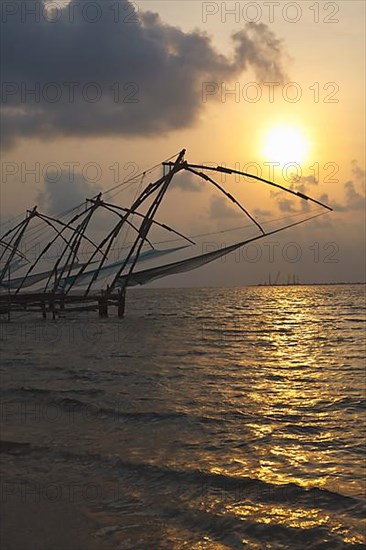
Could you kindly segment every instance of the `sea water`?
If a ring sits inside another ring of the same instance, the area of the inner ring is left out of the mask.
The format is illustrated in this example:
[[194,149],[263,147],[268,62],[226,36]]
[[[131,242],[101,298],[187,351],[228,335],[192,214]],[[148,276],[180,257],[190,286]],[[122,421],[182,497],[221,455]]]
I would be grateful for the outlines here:
[[10,510],[4,521],[4,548],[48,550],[52,548],[88,549],[255,549],[364,548],[365,477],[365,286],[326,286],[256,287],[228,289],[129,290],[125,318],[119,321],[112,309],[108,319],[99,320],[96,313],[72,314],[54,321],[21,314],[1,324],[1,370],[2,508]]

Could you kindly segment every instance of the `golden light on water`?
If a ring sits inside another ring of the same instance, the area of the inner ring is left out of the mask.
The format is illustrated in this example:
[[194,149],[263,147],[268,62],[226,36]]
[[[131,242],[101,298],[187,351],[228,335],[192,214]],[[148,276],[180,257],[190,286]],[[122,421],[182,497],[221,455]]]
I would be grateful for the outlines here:
[[[262,361],[265,366],[255,379],[256,392],[251,392],[251,402],[256,410],[261,410],[261,417],[266,417],[269,423],[258,423],[253,417],[253,422],[246,420],[246,426],[254,439],[271,438],[274,430],[279,430],[276,441],[272,441],[270,450],[267,449],[264,455],[258,447],[255,461],[250,457],[235,453],[227,460],[230,467],[216,468],[214,473],[242,475],[245,470],[255,474],[256,478],[266,483],[277,485],[294,483],[304,488],[312,487],[315,482],[307,465],[314,463],[319,464],[327,457],[327,467],[323,474],[316,481],[318,487],[323,487],[329,490],[337,490],[333,482],[336,471],[331,465],[332,459],[331,454],[326,453],[322,446],[331,440],[333,434],[323,426],[320,434],[318,423],[324,421],[328,413],[318,408],[320,400],[331,400],[334,390],[333,383],[324,380],[324,370],[319,368],[319,364],[325,365],[328,360],[323,347],[327,341],[327,330],[324,326],[320,329],[318,311],[312,306],[316,298],[314,291],[310,289],[289,293],[288,289],[268,289],[271,298],[276,304],[275,308],[270,305],[263,313],[262,318],[270,329],[266,335],[258,332],[256,337],[262,341]],[[237,393],[235,398],[228,391],[221,399],[246,415],[247,393],[241,403]],[[293,439],[288,441],[288,434],[282,438],[280,434],[281,427],[278,423],[284,402],[286,405],[287,429]],[[302,444],[310,438],[315,439],[321,445],[319,449]],[[242,356],[242,368],[247,369],[251,360]],[[299,409],[309,411],[299,423]],[[299,474],[305,470],[309,472],[309,478]],[[339,417],[338,424],[343,421]],[[245,326],[245,319],[241,325]]]
[[302,130],[294,126],[279,126],[271,129],[266,133],[262,147],[262,154],[266,161],[277,162],[283,165],[290,163],[296,163],[301,164],[306,160],[310,147],[309,141],[302,131]]

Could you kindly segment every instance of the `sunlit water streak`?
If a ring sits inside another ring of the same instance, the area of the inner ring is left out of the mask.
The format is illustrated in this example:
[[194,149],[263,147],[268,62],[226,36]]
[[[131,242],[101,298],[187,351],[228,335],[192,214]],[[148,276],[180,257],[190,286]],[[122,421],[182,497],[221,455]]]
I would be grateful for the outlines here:
[[71,504],[89,523],[82,526],[99,548],[175,549],[276,548],[364,548],[362,515],[365,510],[364,480],[365,444],[365,303],[363,286],[311,287],[270,287],[233,289],[149,290],[129,292],[126,319],[99,321],[93,314],[51,322],[24,318],[1,325],[3,354],[1,365],[2,393],[2,439],[31,444],[26,447],[12,447],[1,454],[6,483],[20,478],[26,483],[52,484],[63,487],[63,498],[70,502],[70,486],[97,487],[90,494],[81,489]]

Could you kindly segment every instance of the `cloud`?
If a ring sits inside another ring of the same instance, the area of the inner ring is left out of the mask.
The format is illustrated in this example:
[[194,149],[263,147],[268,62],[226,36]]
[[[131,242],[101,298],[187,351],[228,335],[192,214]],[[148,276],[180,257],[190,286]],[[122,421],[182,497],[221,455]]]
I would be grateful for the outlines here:
[[344,184],[346,199],[347,210],[361,210],[365,209],[365,196],[357,192],[355,185],[352,181],[349,181]]
[[219,196],[215,196],[211,198],[210,209],[210,216],[215,219],[231,218],[235,218],[242,217],[243,215],[242,211],[237,207],[229,205],[230,204],[227,198]]
[[199,177],[185,171],[181,171],[175,176],[173,180],[173,184],[172,188],[178,188],[183,191],[191,191],[198,192],[203,189],[204,183]]
[[365,178],[366,174],[365,170],[360,167],[357,162],[357,160],[352,160],[352,173],[355,179],[361,183],[364,187],[365,185]]
[[44,190],[37,195],[37,202],[41,210],[47,211],[50,214],[57,215],[84,202],[86,198],[90,198],[94,197],[98,194],[99,189],[90,183],[80,174],[74,174],[74,178],[70,178],[68,174],[63,174],[59,177],[52,178],[52,174],[44,180]]
[[[366,202],[365,185],[365,171],[358,164],[355,160],[352,163],[352,179],[345,182],[344,185],[344,199],[341,204],[336,201],[332,201],[327,194],[322,196],[321,200],[327,200],[335,210],[340,212],[357,211],[365,211]],[[361,193],[356,189],[360,187]]]
[[[229,81],[237,77],[245,70],[253,69],[259,81],[267,79],[284,82],[282,42],[263,24],[248,23],[241,31],[232,36],[233,52],[228,58],[216,51],[209,36],[201,31],[183,32],[180,28],[163,23],[157,14],[149,12],[134,13],[133,5],[127,0],[119,0],[113,3],[114,9],[105,2],[94,3],[101,11],[101,17],[93,24],[83,14],[83,3],[72,0],[69,4],[58,10],[59,19],[50,24],[46,17],[20,16],[26,1],[11,2],[18,12],[13,15],[7,15],[2,25],[3,133],[4,145],[10,146],[20,137],[51,138],[57,136],[149,136],[189,127],[197,121],[205,104],[202,100],[202,83]],[[35,0],[31,5],[43,10],[42,0]],[[114,21],[117,11],[120,15],[118,22]],[[130,14],[126,23],[124,14]],[[96,16],[91,11],[87,17]]]
[[303,176],[299,178],[299,183],[302,184],[307,184],[316,185],[318,184],[318,180],[315,179],[314,176],[310,175],[306,176]]
[[[281,192],[271,192],[271,195],[276,201],[280,211],[288,213],[295,213],[300,211],[307,212],[310,208],[309,202],[305,200],[299,198],[291,199],[284,196],[284,192],[280,191]],[[290,185],[289,187],[292,191],[299,192],[303,194],[307,195],[309,194],[307,189],[306,178],[305,179],[305,184],[303,181],[303,177],[296,182]]]
[[[281,212],[291,213],[298,212],[300,207],[303,212],[310,210],[309,202],[299,199],[298,200],[285,198],[283,192],[271,191],[271,198],[275,199],[279,208]],[[301,193],[307,195],[312,195],[311,191],[307,190],[309,185],[318,185],[318,181],[311,175],[298,177],[295,173],[292,174],[293,180],[289,187],[290,190]]]
[[253,214],[257,217],[268,217],[274,214],[272,212],[271,210],[266,210],[259,208],[257,208],[253,210]]
[[[366,203],[365,188],[365,171],[358,165],[357,161],[353,160],[351,170],[352,178],[343,184],[344,195],[344,199],[341,203],[336,200],[331,198],[328,193],[323,193],[318,199],[319,201],[329,205],[336,211],[341,212],[356,211],[365,210]],[[317,185],[318,183],[313,176],[306,176],[300,178],[292,183],[289,188],[294,191],[299,192],[303,194],[312,196],[312,192],[308,188],[309,185]],[[283,194],[278,192],[271,192],[271,197],[276,199],[280,211],[292,213],[298,211],[298,202],[292,199],[283,198]],[[306,201],[301,201],[301,207],[302,211],[308,211],[312,204]]]
[[277,201],[279,208],[281,212],[290,212],[290,213],[299,211],[294,207],[294,201],[289,199],[277,199]]

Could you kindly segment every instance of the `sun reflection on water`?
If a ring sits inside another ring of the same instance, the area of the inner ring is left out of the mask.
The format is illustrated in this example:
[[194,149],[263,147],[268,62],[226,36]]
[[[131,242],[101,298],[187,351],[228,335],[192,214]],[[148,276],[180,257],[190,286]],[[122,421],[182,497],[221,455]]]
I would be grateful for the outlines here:
[[[335,434],[343,433],[345,440],[356,419],[335,406],[338,396],[344,392],[344,372],[339,372],[339,364],[342,358],[334,345],[334,325],[337,321],[332,312],[326,311],[323,304],[318,305],[318,290],[311,287],[291,289],[280,288],[267,288],[268,300],[261,310],[261,314],[256,316],[250,307],[250,329],[247,322],[248,303],[244,292],[238,296],[238,313],[227,320],[223,330],[226,337],[223,345],[229,348],[231,366],[225,371],[230,382],[215,390],[215,397],[220,396],[222,407],[242,415],[242,424],[251,435],[251,451],[246,453],[235,447],[225,461],[226,466],[215,469],[236,474],[254,473],[257,478],[265,482],[280,484],[293,482],[305,488],[314,486],[326,488],[347,490],[348,483],[339,479],[340,467],[337,458],[345,441],[335,439]],[[362,468],[353,465],[353,469],[360,474]],[[329,317],[333,317],[333,323],[329,323]]]

